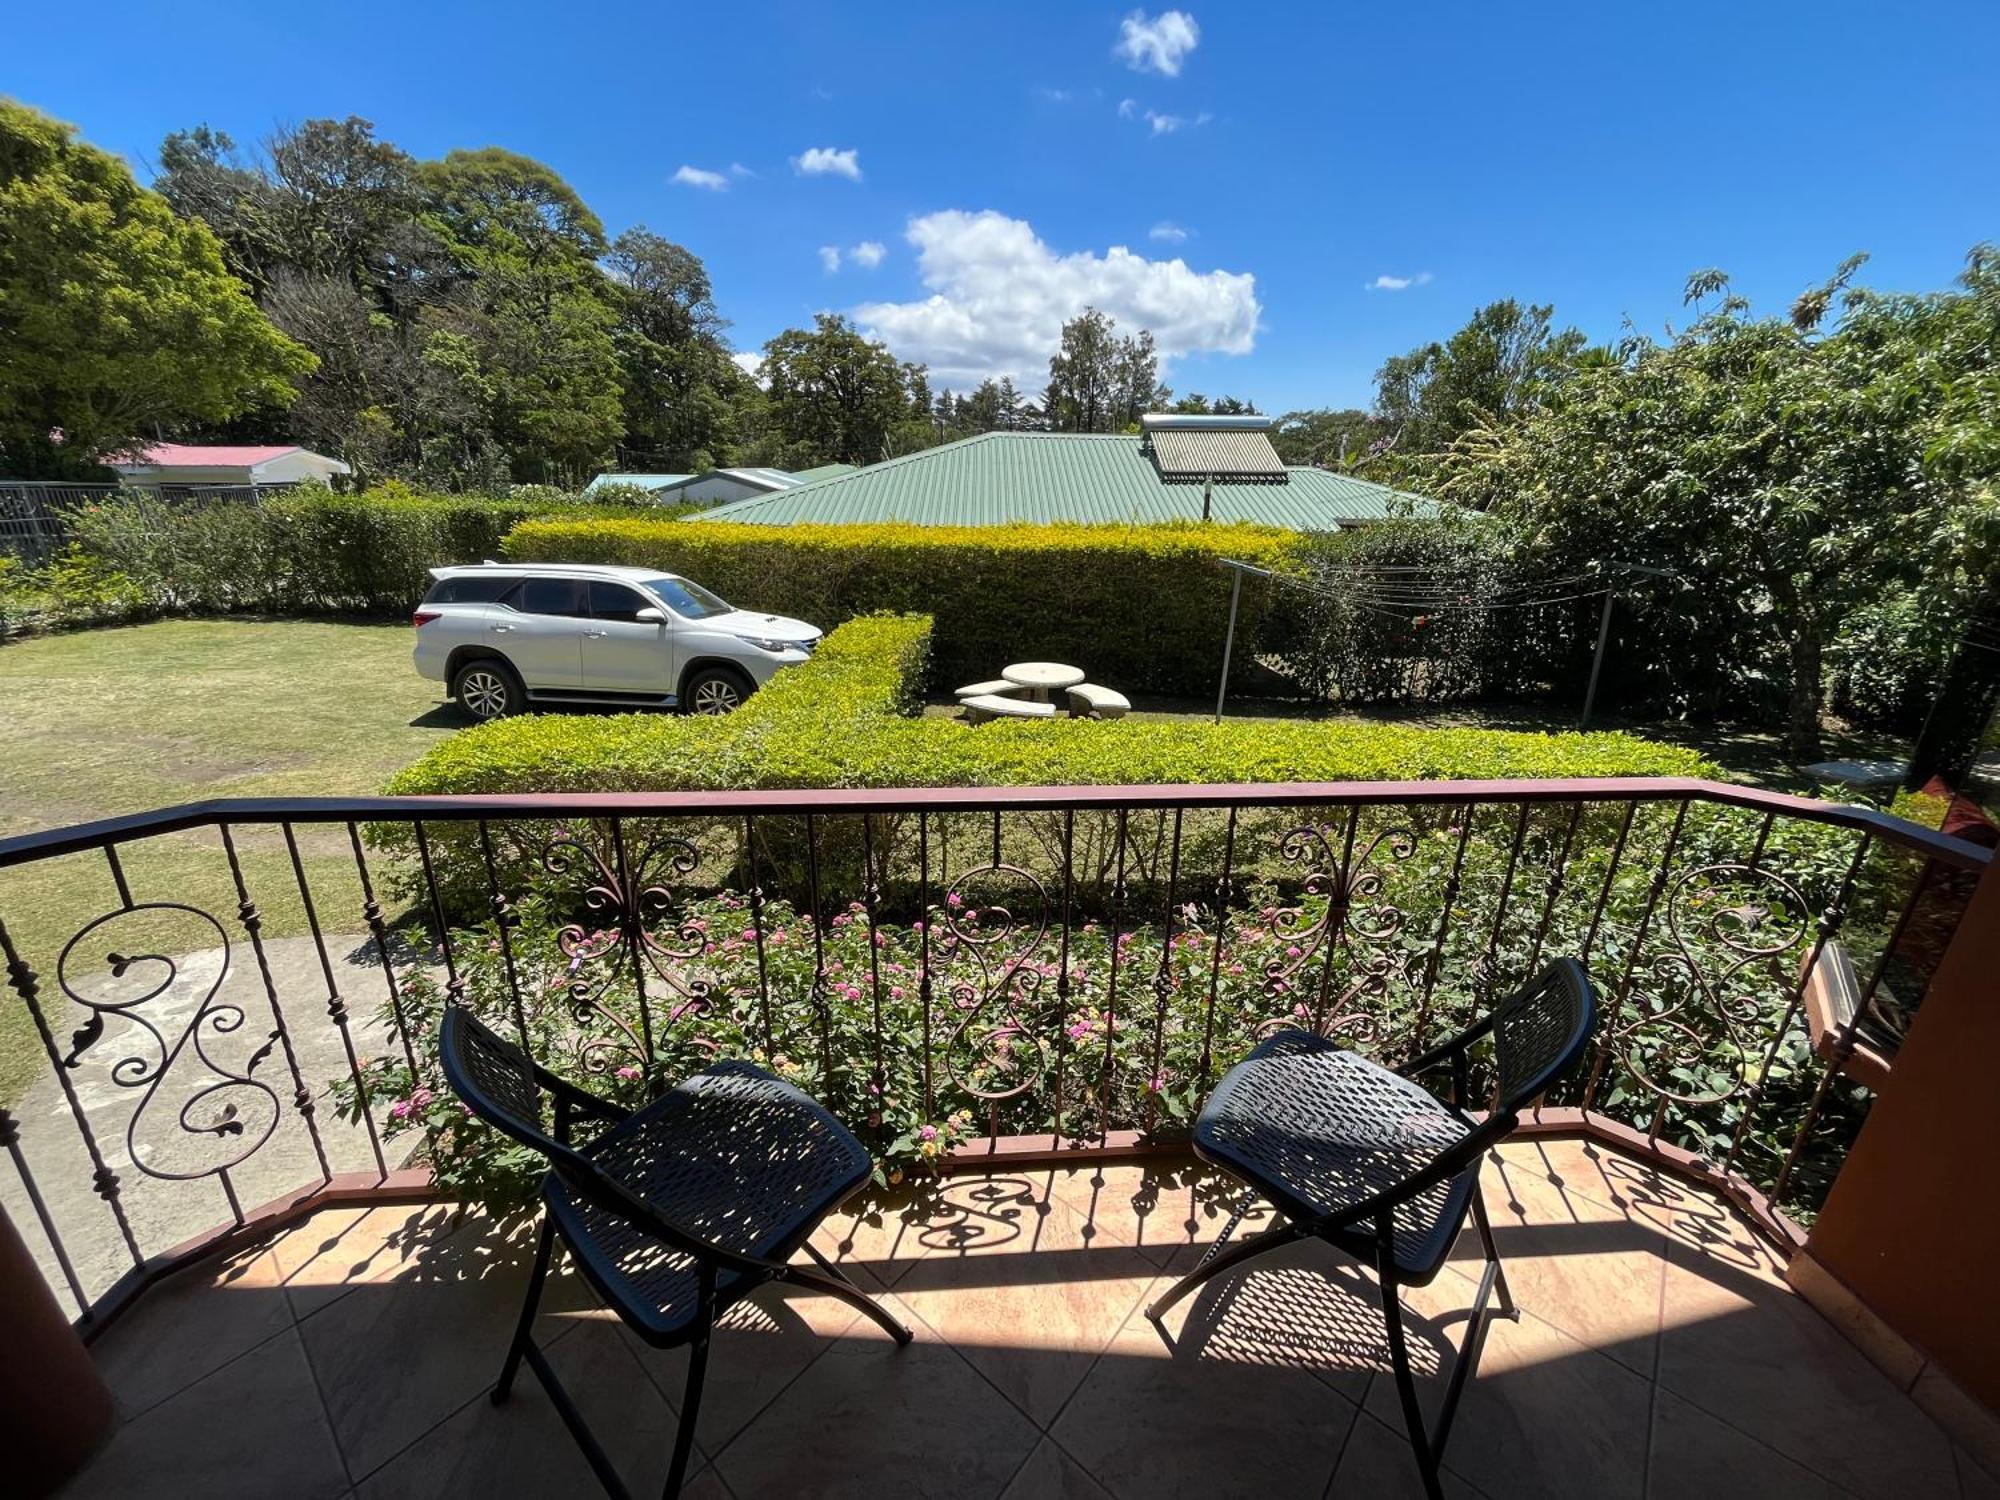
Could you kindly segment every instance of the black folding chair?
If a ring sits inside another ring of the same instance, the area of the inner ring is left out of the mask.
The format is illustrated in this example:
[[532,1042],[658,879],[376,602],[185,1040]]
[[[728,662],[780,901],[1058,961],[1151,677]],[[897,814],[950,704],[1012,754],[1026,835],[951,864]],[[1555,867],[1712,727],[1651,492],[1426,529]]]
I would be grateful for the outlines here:
[[[1270,1037],[1221,1079],[1194,1126],[1195,1152],[1250,1185],[1235,1216],[1199,1265],[1147,1309],[1154,1320],[1201,1283],[1234,1266],[1287,1244],[1315,1236],[1375,1267],[1380,1283],[1390,1356],[1412,1446],[1430,1496],[1440,1496],[1438,1466],[1460,1394],[1477,1359],[1495,1289],[1504,1314],[1515,1315],[1478,1185],[1483,1152],[1516,1129],[1520,1110],[1573,1070],[1586,1051],[1595,1023],[1595,998],[1587,973],[1575,960],[1559,959],[1480,1022],[1410,1063],[1409,1075],[1449,1061],[1453,1087],[1450,1105],[1403,1077],[1312,1033],[1291,1029]],[[1398,1287],[1428,1285],[1443,1265],[1470,1213],[1487,1260],[1463,1340],[1433,1433],[1426,1433],[1410,1365]],[[1459,1107],[1468,1098],[1468,1051],[1491,1034],[1498,1082],[1486,1117],[1476,1122]],[[1277,1206],[1282,1222],[1229,1248],[1229,1235],[1259,1194]]]
[[[808,1238],[826,1215],[869,1179],[872,1163],[862,1143],[802,1091],[745,1062],[717,1062],[638,1110],[626,1111],[557,1077],[457,1005],[447,1008],[439,1041],[445,1074],[454,1090],[478,1117],[543,1154],[552,1166],[541,1187],[546,1208],[524,1307],[491,1400],[504,1402],[523,1358],[531,1366],[605,1489],[620,1500],[629,1493],[531,1335],[555,1237],[559,1234],[589,1283],[635,1333],[653,1347],[690,1346],[689,1366],[665,1497],[677,1496],[687,1473],[713,1326],[721,1313],[763,1284],[778,1281],[837,1297],[863,1310],[902,1345],[912,1333],[816,1250]],[[606,1127],[586,1145],[571,1140],[579,1115]],[[553,1097],[553,1138],[543,1130],[542,1091]],[[787,1263],[802,1247],[824,1273]]]

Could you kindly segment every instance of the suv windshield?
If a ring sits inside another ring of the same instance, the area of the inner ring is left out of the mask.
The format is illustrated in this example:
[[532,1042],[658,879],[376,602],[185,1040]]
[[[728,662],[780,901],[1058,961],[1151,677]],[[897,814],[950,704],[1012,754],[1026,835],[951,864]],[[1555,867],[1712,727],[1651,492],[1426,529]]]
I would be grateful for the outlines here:
[[668,576],[641,579],[642,584],[666,603],[676,614],[689,619],[699,620],[732,611],[732,606],[710,591],[691,581]]

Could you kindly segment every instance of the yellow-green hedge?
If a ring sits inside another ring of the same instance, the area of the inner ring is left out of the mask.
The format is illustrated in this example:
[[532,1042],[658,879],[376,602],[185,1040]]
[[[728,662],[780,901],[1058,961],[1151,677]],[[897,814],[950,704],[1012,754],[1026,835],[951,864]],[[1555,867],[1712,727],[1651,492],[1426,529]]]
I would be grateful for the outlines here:
[[[951,685],[993,676],[1011,660],[1051,659],[1075,663],[1094,680],[1131,692],[1214,691],[1229,613],[1231,577],[1218,563],[1226,557],[1276,567],[1298,542],[1294,533],[1253,526],[1029,526],[950,528],[899,524],[777,527],[642,519],[570,519],[550,517],[516,525],[502,546],[515,561],[583,561],[656,567],[691,577],[741,606],[797,616],[827,626],[873,611],[920,611],[936,617],[934,651],[940,676]],[[1254,640],[1266,607],[1265,588],[1245,586],[1238,641]]]
[[743,788],[1288,782],[1436,778],[1474,779],[1713,774],[1713,767],[1695,752],[1618,733],[1549,734],[1353,723],[1134,721],[1002,721],[971,727],[955,719],[907,717],[932,629],[927,618],[876,616],[852,621],[831,633],[811,662],[785,670],[730,718],[540,715],[504,720],[466,730],[434,748],[388,784],[392,794],[489,793]]

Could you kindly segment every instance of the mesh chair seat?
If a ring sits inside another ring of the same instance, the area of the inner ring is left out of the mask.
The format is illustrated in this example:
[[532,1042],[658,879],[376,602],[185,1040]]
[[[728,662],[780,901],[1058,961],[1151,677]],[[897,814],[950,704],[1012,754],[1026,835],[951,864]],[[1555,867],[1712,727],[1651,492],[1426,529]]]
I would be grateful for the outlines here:
[[[686,1230],[728,1250],[783,1262],[798,1250],[824,1216],[867,1180],[872,1168],[866,1148],[826,1110],[801,1091],[747,1062],[721,1062],[682,1081],[677,1087],[605,1132],[583,1154]],[[545,1200],[588,1279],[643,1337],[674,1343],[698,1314],[698,1264],[694,1257],[662,1244],[628,1219],[602,1208],[551,1173],[544,1190]],[[724,1302],[740,1277],[725,1269],[716,1278]]]
[[[1197,1154],[1244,1179],[1296,1221],[1330,1217],[1400,1185],[1474,1130],[1472,1123],[1415,1084],[1308,1031],[1286,1031],[1270,1037],[1221,1079],[1193,1128]],[[1392,1250],[1400,1277],[1417,1285],[1429,1281],[1443,1264],[1465,1218],[1479,1176],[1476,1163],[1396,1206]],[[1368,1263],[1376,1255],[1373,1224],[1364,1222],[1329,1233],[1326,1238]]]

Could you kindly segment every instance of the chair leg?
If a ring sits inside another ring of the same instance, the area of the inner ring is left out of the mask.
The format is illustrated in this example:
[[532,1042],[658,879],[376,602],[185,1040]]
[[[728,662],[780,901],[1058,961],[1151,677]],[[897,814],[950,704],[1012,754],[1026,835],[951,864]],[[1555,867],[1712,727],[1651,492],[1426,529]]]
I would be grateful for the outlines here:
[[1498,1295],[1501,1315],[1518,1321],[1519,1311],[1511,1296],[1489,1221],[1481,1187],[1476,1182],[1472,1199],[1472,1212],[1486,1258],[1495,1269],[1495,1289]]
[[1429,1500],[1442,1500],[1437,1457],[1427,1435],[1410,1363],[1402,1316],[1402,1310],[1393,1263],[1384,1256],[1377,1265],[1393,1372],[1405,1419],[1408,1438]]
[[913,1338],[911,1330],[892,1315],[873,1297],[866,1293],[808,1242],[805,1248],[809,1254],[828,1274],[822,1275],[797,1267],[789,1267],[784,1281],[831,1295],[860,1309],[888,1333],[899,1346],[910,1344]]
[[1305,1233],[1290,1222],[1267,1230],[1206,1259],[1147,1308],[1146,1317],[1157,1321],[1176,1303],[1206,1280],[1242,1262],[1302,1238]]
[[691,1454],[705,1377],[712,1325],[704,1325],[700,1335],[689,1345],[689,1363],[673,1457],[662,1493],[663,1500],[674,1500],[681,1492]]
[[554,1236],[554,1222],[545,1214],[542,1221],[534,1263],[519,1320],[499,1377],[490,1395],[491,1404],[500,1405],[507,1400],[524,1354],[530,1344],[539,1298],[552,1256]]

